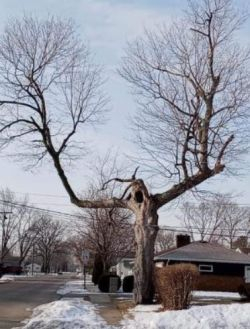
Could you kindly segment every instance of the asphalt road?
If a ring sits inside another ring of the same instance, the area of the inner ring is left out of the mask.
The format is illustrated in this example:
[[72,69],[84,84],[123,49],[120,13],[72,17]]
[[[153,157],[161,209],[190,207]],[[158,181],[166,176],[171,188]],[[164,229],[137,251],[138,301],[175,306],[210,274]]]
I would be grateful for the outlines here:
[[41,304],[47,303],[56,300],[60,298],[60,296],[56,294],[57,289],[71,278],[64,276],[43,276],[38,278],[21,278],[14,281],[0,284],[0,329],[12,329],[10,328],[21,326],[20,321],[30,317],[33,308]]

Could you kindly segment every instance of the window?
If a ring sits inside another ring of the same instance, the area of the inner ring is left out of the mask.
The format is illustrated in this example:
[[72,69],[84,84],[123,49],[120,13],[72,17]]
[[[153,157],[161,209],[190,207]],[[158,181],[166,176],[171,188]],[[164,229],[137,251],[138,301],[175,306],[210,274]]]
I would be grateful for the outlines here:
[[213,272],[213,265],[199,265],[199,272]]

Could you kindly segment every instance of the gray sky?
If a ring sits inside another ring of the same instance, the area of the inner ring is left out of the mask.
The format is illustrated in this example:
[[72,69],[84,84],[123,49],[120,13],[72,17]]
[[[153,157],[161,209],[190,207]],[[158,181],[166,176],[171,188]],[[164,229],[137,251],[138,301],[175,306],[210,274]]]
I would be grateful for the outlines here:
[[[169,24],[171,20],[180,15],[187,2],[183,0],[72,0],[0,0],[0,33],[3,29],[5,22],[13,17],[31,13],[38,17],[45,17],[49,14],[67,18],[73,18],[78,26],[78,32],[89,44],[96,58],[96,62],[104,66],[108,80],[106,89],[111,99],[112,117],[106,126],[93,132],[93,140],[98,141],[100,149],[117,148],[121,151],[133,152],[133,147],[128,140],[129,133],[127,116],[132,113],[136,106],[125,83],[116,72],[127,41],[131,40],[143,32],[144,27],[153,27],[162,23]],[[30,200],[37,206],[68,212],[73,209],[52,166],[47,166],[33,172],[24,172],[18,163],[13,162],[0,156],[1,187],[8,187],[21,196],[26,193],[30,195]],[[233,192],[239,194],[238,202],[243,203],[250,203],[250,175],[246,173],[244,177],[233,177],[229,178],[221,177],[209,183],[209,187],[221,192]],[[84,169],[84,165],[80,164],[79,168],[72,171],[71,178],[76,189],[83,190],[87,180]],[[249,21],[243,30],[239,33],[239,37],[243,42],[247,42],[250,31]],[[161,223],[167,224],[167,217],[172,215],[172,210],[162,217]],[[236,5],[241,6],[247,4],[248,0],[238,0]],[[250,167],[248,164],[248,172]]]

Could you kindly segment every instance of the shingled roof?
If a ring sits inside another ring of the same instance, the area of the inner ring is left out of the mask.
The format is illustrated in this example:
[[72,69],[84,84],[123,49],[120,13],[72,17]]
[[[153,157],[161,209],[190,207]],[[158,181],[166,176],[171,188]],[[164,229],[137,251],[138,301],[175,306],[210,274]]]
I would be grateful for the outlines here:
[[250,264],[250,255],[243,254],[216,244],[207,243],[201,242],[194,242],[185,246],[172,250],[166,252],[160,255],[155,256],[154,261],[166,261],[170,260],[179,261],[183,261],[187,262],[188,261],[208,262],[231,263],[246,264]]

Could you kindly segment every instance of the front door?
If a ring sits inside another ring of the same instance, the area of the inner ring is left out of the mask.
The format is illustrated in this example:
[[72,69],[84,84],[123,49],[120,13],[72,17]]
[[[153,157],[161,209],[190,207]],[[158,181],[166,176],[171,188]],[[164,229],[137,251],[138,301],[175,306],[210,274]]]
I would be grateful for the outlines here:
[[246,283],[250,283],[250,266],[245,266],[245,281]]

